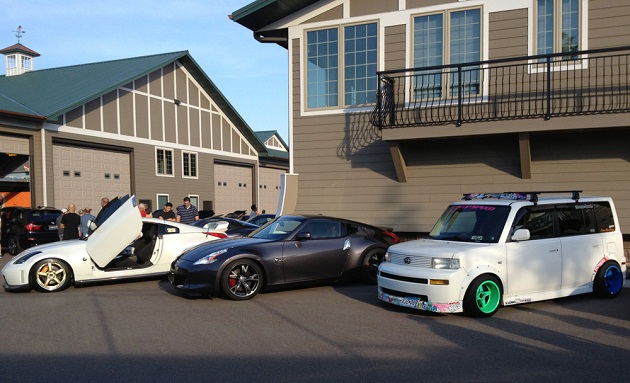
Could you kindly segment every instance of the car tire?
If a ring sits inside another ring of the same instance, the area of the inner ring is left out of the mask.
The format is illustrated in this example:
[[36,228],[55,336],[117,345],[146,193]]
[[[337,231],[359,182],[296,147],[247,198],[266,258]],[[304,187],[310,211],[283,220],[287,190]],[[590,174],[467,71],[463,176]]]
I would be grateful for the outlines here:
[[361,274],[362,279],[365,283],[372,284],[376,284],[377,278],[378,267],[382,261],[384,257],[386,250],[384,249],[373,249],[366,254],[363,258]]
[[229,264],[225,269],[221,277],[221,287],[223,292],[229,299],[238,301],[251,299],[260,292],[263,282],[263,278],[261,269],[256,262],[248,259],[240,259]]
[[482,275],[473,281],[468,288],[465,294],[463,304],[464,312],[473,317],[489,317],[495,314],[499,307],[501,300],[501,289],[500,284],[496,277],[489,275]]
[[69,287],[73,276],[72,271],[68,264],[66,262],[56,259],[44,259],[46,260],[39,261],[32,270],[31,275],[31,284],[37,291],[44,292],[56,292],[61,291]]
[[594,280],[593,291],[596,296],[603,298],[614,298],[620,293],[623,287],[624,280],[624,276],[618,264],[613,261],[609,261],[603,264],[597,272]]
[[9,253],[9,254],[14,256],[18,254],[22,251],[22,248],[20,244],[19,239],[17,235],[11,235],[8,240],[8,245],[7,245]]

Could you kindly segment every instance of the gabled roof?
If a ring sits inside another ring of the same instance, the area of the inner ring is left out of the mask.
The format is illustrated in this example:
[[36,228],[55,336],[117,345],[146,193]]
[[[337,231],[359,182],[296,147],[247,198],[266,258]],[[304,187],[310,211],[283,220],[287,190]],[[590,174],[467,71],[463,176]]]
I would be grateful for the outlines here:
[[15,76],[0,76],[0,113],[15,115],[25,115],[31,118],[45,119],[56,122],[60,115],[173,62],[179,60],[208,93],[212,99],[260,154],[267,150],[248,125],[189,54],[187,50],[168,53],[117,60],[33,71]]
[[[278,131],[262,131],[254,132],[262,144],[264,145],[267,140],[273,136],[274,136],[281,142],[284,147],[288,150],[288,146],[277,132]],[[269,157],[280,159],[288,159],[288,151],[284,151],[266,147],[266,151],[268,152]]]
[[[230,16],[232,20],[253,31],[256,39],[259,35],[269,38],[287,38],[288,34],[287,30],[265,31],[264,32],[258,31],[262,28],[318,1],[319,0],[257,0],[233,12]],[[287,42],[269,40],[287,48]]]

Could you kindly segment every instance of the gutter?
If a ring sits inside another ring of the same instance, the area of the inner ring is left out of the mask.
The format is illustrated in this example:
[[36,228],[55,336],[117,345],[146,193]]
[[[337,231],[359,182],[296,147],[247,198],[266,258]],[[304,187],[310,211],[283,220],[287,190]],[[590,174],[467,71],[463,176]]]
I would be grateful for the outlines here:
[[253,35],[254,39],[261,43],[288,43],[288,37],[267,37],[255,31],[254,30]]

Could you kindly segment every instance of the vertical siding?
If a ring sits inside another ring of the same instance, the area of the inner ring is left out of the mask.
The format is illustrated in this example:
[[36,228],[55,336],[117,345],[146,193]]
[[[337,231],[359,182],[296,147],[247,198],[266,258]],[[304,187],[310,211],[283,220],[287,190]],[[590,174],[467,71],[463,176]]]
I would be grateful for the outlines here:
[[84,117],[85,121],[85,128],[90,130],[101,131],[101,111],[100,107],[101,105],[100,98],[91,101],[85,104],[85,113]]
[[528,52],[528,26],[527,9],[516,10],[492,13],[489,16],[489,59],[497,59],[511,57],[526,56]]
[[[133,93],[120,89],[119,92],[120,123],[120,133],[124,135],[130,136],[134,136],[134,130],[133,103]],[[115,133],[113,128],[111,133]]]
[[174,69],[175,63],[166,66],[162,68],[163,76],[162,82],[163,84],[163,97],[171,100],[175,98],[175,80]]
[[164,140],[167,142],[176,143],[176,138],[177,130],[176,132],[175,114],[175,110],[176,106],[171,103],[166,102],[163,103],[164,111],[164,121],[165,135]]
[[163,103],[160,99],[151,98],[150,103],[150,110],[151,132],[151,138],[160,141],[164,139],[163,134],[163,124],[162,111]]
[[149,112],[148,105],[149,99],[145,95],[139,94],[135,94],[135,111],[136,133],[136,137],[145,138],[149,138],[149,120],[148,122]]
[[154,96],[161,97],[162,95],[162,79],[161,75],[162,73],[161,69],[159,69],[149,74],[149,84],[150,94]]
[[189,145],[196,147],[198,147],[201,145],[200,134],[200,125],[199,110],[195,108],[189,108],[189,124],[190,130]]
[[189,143],[188,120],[188,106],[181,105],[176,107],[177,131],[178,143],[186,145],[190,144]]
[[304,22],[304,24],[323,21],[334,20],[343,18],[343,5],[338,6],[333,8],[320,14],[315,16]]
[[436,5],[448,4],[457,2],[459,0],[406,0],[406,9],[411,9],[424,7]]
[[117,98],[118,92],[115,90],[106,94],[102,97],[103,103],[102,109],[103,119],[103,130],[107,132],[111,132],[118,133],[118,113]]

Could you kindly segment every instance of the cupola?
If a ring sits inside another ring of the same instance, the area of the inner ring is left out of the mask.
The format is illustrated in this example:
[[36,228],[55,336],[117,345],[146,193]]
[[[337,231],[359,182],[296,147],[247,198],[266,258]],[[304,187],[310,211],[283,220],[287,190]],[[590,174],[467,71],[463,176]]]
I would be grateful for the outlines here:
[[28,48],[20,43],[20,40],[24,32],[20,25],[16,31],[16,36],[18,39],[18,43],[0,50],[1,54],[5,55],[5,73],[7,77],[10,76],[19,75],[34,70],[34,57],[40,56],[40,54]]

